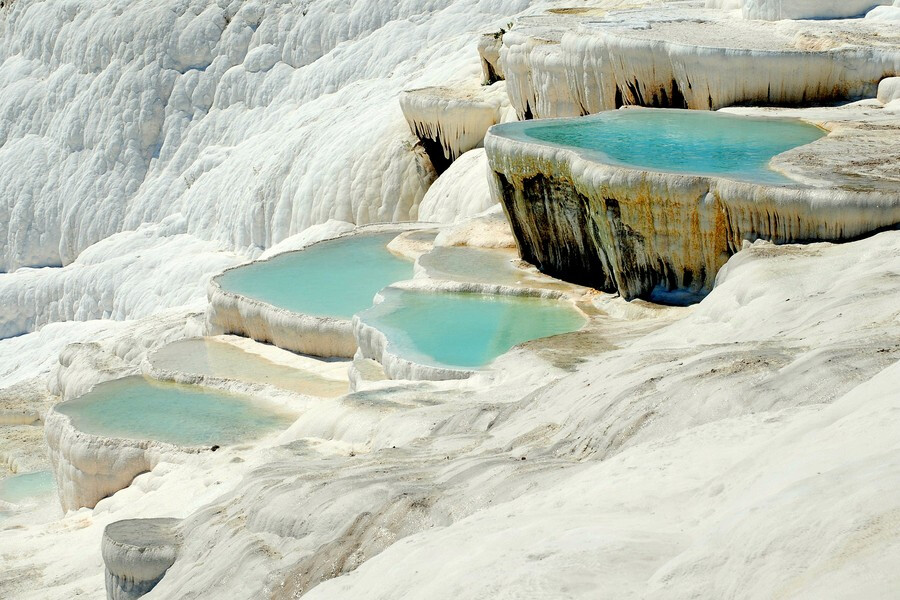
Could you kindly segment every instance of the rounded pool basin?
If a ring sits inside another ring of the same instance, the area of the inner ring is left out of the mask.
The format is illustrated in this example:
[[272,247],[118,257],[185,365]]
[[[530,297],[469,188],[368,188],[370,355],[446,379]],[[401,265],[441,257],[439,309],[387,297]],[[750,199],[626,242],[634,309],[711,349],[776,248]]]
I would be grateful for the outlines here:
[[725,177],[737,180],[771,184],[797,183],[769,167],[772,158],[791,149],[814,142],[827,134],[821,128],[798,119],[753,117],[718,112],[664,109],[623,109],[577,118],[526,121],[495,126],[491,131],[498,136],[574,149],[602,163],[654,171]]
[[35,471],[26,473],[17,474],[0,480],[0,501],[15,504],[32,503],[40,499],[54,494],[56,487],[55,479],[50,471]]
[[132,376],[99,384],[86,394],[78,398],[58,404],[54,410],[69,417],[75,429],[91,434],[107,437],[157,441],[184,446],[201,446],[224,445],[256,439],[270,432],[288,428],[295,418],[257,405],[248,398],[204,387],[160,382],[139,376]]
[[413,263],[390,252],[386,246],[398,233],[386,233],[357,235],[321,242],[299,251],[288,253],[226,271],[216,280],[223,289],[294,312],[313,316],[349,319],[358,312],[370,306],[376,293],[389,284],[413,277]]
[[516,345],[532,340],[578,330],[585,324],[585,317],[568,302],[522,296],[437,292],[387,288],[382,293],[385,300],[359,315],[363,323],[382,332],[387,339],[389,352],[401,358],[423,365],[464,369],[484,367]]

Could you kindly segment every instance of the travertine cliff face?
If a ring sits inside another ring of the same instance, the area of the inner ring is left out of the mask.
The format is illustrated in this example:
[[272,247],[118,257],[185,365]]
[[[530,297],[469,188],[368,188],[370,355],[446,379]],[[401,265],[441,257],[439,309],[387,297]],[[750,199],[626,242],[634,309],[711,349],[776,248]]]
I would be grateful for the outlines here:
[[[676,291],[703,295],[712,289],[720,267],[748,241],[766,239],[779,244],[820,240],[847,240],[900,223],[900,185],[878,178],[879,164],[890,159],[891,154],[858,158],[871,162],[872,184],[853,184],[850,172],[829,184],[784,186],[733,181],[725,178],[656,172],[605,164],[569,148],[524,141],[521,136],[508,136],[509,127],[522,129],[529,123],[494,127],[484,142],[493,176],[494,191],[506,210],[523,259],[560,278],[619,294],[628,299]],[[775,161],[783,171],[820,177],[822,173],[808,164],[835,162],[853,134],[842,133],[778,156]],[[881,141],[900,137],[897,129],[886,128],[879,133]]]
[[895,24],[874,18],[832,21],[788,21],[770,22],[744,19],[720,10],[674,7],[597,16],[547,16],[523,18],[501,38],[500,61],[511,103],[521,119],[578,116],[630,105],[713,110],[737,104],[772,105],[803,105],[873,97],[879,80],[900,73],[900,38]]

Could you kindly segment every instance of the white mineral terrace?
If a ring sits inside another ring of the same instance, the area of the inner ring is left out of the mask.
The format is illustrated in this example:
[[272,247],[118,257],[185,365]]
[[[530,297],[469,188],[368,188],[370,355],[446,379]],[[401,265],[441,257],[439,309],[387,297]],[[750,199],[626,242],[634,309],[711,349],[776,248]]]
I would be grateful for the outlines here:
[[[352,358],[357,348],[352,329],[350,317],[337,317],[306,314],[223,288],[219,280],[221,275],[210,280],[208,290],[207,335],[216,335],[225,333],[241,335],[262,342],[270,343],[280,348],[314,356]],[[400,233],[409,227],[393,225],[374,225],[353,233],[380,233],[393,232]],[[316,240],[317,243],[343,239],[347,234]],[[277,256],[285,257],[283,253],[266,257],[267,262]],[[234,269],[241,269],[249,265],[240,265]],[[302,281],[296,284],[301,287],[305,285]],[[291,253],[304,251],[292,249]]]
[[900,5],[893,0],[708,0],[708,6],[724,8],[740,8],[745,19],[781,20],[794,19],[830,19],[856,17],[863,16],[875,7]]
[[900,191],[895,158],[900,150],[900,115],[886,110],[877,100],[834,109],[781,110],[743,109],[740,114],[797,116],[830,129],[828,136],[773,157],[771,166],[792,179],[789,185],[737,180],[729,176],[666,172],[615,163],[573,146],[545,143],[527,136],[527,130],[545,125],[540,121],[490,131],[485,143],[498,194],[513,225],[523,257],[556,276],[622,294],[625,298],[648,297],[656,291],[688,290],[704,293],[712,289],[719,269],[745,243],[761,238],[779,243],[818,240],[847,240],[900,223]]
[[512,105],[520,117],[551,117],[574,116],[617,108],[624,104],[702,109],[716,109],[735,104],[803,104],[872,97],[880,79],[900,73],[900,32],[894,22],[873,18],[820,21],[751,21],[720,10],[698,8],[689,3],[687,8],[679,4],[651,9],[604,14],[573,12],[520,19],[503,37],[500,59]]
[[177,558],[180,537],[177,528],[181,520],[172,518],[153,518],[151,519],[132,519],[115,522],[107,526],[104,530],[101,547],[106,573],[107,598],[111,600],[133,600],[147,594],[161,579]]
[[468,86],[423,88],[404,92],[400,97],[401,108],[413,134],[419,138],[439,172],[445,171],[450,164],[466,152],[482,146],[484,135],[491,125],[516,118],[510,108],[505,83],[498,82],[488,86]]
[[[348,600],[614,599],[619,600],[896,598],[900,583],[900,362],[900,0],[66,0],[0,0],[0,597],[4,600]],[[665,117],[629,130],[642,113]]]

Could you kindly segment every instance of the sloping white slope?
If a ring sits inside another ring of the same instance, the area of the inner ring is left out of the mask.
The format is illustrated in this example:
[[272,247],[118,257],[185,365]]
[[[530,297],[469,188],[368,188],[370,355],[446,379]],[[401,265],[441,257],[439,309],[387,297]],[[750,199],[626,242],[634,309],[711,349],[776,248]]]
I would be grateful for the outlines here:
[[46,324],[61,321],[86,321],[94,319],[133,319],[148,316],[163,307],[182,305],[203,297],[211,274],[244,261],[241,257],[221,251],[219,243],[205,242],[183,232],[185,224],[182,218],[167,218],[163,224],[143,225],[136,230],[116,234],[88,248],[73,263],[61,268],[20,269],[12,273],[0,274],[0,339],[33,331]]
[[27,587],[8,587],[23,598],[70,598],[75,589],[100,590],[102,568],[94,554],[70,555],[59,541],[99,545],[99,532],[108,521],[142,515],[186,517],[185,544],[173,568],[148,598],[235,597],[289,598],[323,578],[353,571],[310,590],[309,598],[415,598],[556,597],[562,588],[573,598],[810,597],[888,597],[900,582],[890,564],[898,552],[896,488],[900,483],[896,427],[900,397],[895,389],[900,342],[895,283],[900,272],[900,233],[891,232],[844,245],[778,246],[759,244],[734,256],[720,276],[720,285],[694,309],[672,309],[676,322],[631,340],[620,333],[647,327],[639,306],[602,296],[601,309],[630,316],[609,322],[619,344],[554,383],[550,371],[535,373],[514,354],[503,359],[509,377],[492,389],[444,391],[429,387],[356,396],[321,405],[304,416],[272,448],[224,450],[193,464],[163,465],[89,512],[78,512],[55,524],[9,532],[8,577],[39,572]]
[[479,214],[497,203],[491,196],[488,177],[489,171],[486,154],[482,147],[464,153],[436,180],[425,195],[420,206],[419,220],[449,223]]
[[221,241],[233,249],[264,248],[309,226],[333,218],[358,223],[413,218],[433,174],[416,150],[395,98],[402,89],[476,77],[479,70],[476,42],[478,30],[527,8],[527,0],[343,0],[256,2],[233,0],[74,1],[62,3],[16,0],[0,11],[0,271],[27,265],[69,264],[84,248],[116,232],[180,212],[185,216],[188,234]]

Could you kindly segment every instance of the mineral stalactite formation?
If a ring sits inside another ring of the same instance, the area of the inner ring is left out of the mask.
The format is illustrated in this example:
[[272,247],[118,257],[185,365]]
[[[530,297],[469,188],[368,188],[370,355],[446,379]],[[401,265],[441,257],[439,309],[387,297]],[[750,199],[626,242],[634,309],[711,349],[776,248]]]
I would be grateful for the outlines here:
[[729,17],[721,11],[680,8],[676,6],[611,15],[604,19],[573,16],[523,18],[503,36],[500,57],[512,105],[521,119],[576,116],[614,109],[624,105],[712,110],[738,104],[805,105],[871,97],[880,79],[900,73],[900,38],[895,25],[872,18],[849,21],[790,21],[770,22]]

